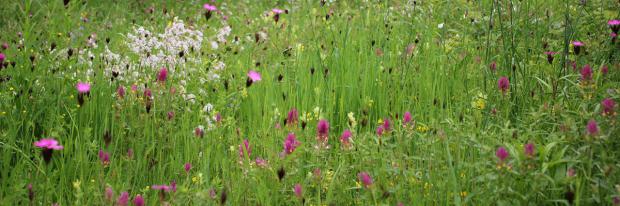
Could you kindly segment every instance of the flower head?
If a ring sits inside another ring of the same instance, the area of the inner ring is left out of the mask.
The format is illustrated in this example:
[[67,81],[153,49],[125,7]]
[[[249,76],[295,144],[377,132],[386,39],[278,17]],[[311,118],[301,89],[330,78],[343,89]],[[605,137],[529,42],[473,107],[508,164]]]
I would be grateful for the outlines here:
[[361,172],[359,173],[358,174],[358,178],[360,182],[364,185],[364,187],[368,188],[373,184],[373,180],[369,173],[365,172]]
[[546,54],[544,55],[547,55],[547,59],[549,64],[552,64],[554,59],[554,55],[558,52],[548,51],[544,53]]
[[340,140],[344,148],[346,148],[350,147],[350,139],[352,135],[351,131],[349,130],[344,130],[340,138]]
[[261,81],[261,77],[260,73],[256,72],[258,71],[250,70],[247,75],[253,83],[254,82]]
[[244,138],[242,146],[240,143],[239,148],[239,154],[240,158],[243,158],[244,154],[244,151],[247,152],[248,157],[250,156],[251,152],[251,148],[249,144],[249,142],[246,138],[245,140]]
[[217,7],[213,5],[208,4],[204,4],[203,7],[203,9],[208,10],[206,11],[212,12],[217,10]]
[[294,188],[294,192],[297,198],[302,199],[303,197],[303,193],[301,184],[297,183],[298,184],[295,184]]
[[292,108],[288,113],[288,115],[286,121],[286,125],[293,126],[293,125],[297,125],[299,116],[298,111],[297,112],[296,108]]
[[524,152],[527,157],[533,157],[534,155],[535,147],[533,143],[529,143],[525,145],[524,146]]
[[162,67],[158,73],[157,78],[157,80],[161,82],[165,82],[167,80],[168,72],[167,68],[163,67]]
[[384,129],[383,125],[381,125],[377,127],[376,132],[377,136],[382,136],[384,133]]
[[194,133],[196,137],[200,137],[200,138],[204,137],[205,130],[203,126],[201,125],[200,125],[194,129]]
[[114,193],[112,188],[108,186],[108,187],[105,188],[105,200],[108,202],[112,202],[113,200]]
[[256,165],[260,167],[267,167],[267,163],[268,165],[267,161],[259,157],[258,156],[255,160]]
[[2,53],[0,53],[0,63],[3,63],[6,58],[6,55]]
[[191,171],[192,165],[192,164],[188,162],[184,164],[184,169],[186,173],[189,173],[190,169]]
[[144,200],[141,195],[138,194],[138,196],[137,194],[133,201],[134,206],[144,206],[145,203]]
[[280,14],[284,12],[283,10],[277,8],[273,8],[275,9],[272,9],[272,12],[275,14]]
[[284,151],[283,153],[287,155],[290,154],[295,151],[295,149],[301,144],[299,141],[298,142],[294,133],[289,133],[284,143]]
[[594,136],[598,134],[599,130],[597,123],[594,119],[590,119],[592,120],[589,120],[586,127],[587,127],[587,130],[590,135]]
[[54,150],[62,150],[64,147],[58,144],[58,141],[52,138],[45,138],[47,139],[42,139],[34,143],[34,146],[45,149]]
[[489,64],[489,69],[492,71],[490,72],[495,72],[496,70],[496,62],[494,61]]
[[117,96],[120,98],[124,98],[126,92],[124,87],[123,86],[119,86],[117,89]]
[[85,82],[79,82],[76,84],[76,88],[79,94],[89,93],[90,89],[91,89],[91,85],[89,83]]
[[617,34],[620,29],[620,20],[614,19],[608,21],[608,26],[609,24],[611,31],[612,29],[612,32]]
[[403,118],[403,126],[407,126],[412,120],[412,116],[410,112],[408,112],[408,111],[404,113]]
[[120,206],[127,206],[129,202],[129,193],[127,192],[122,192],[119,197],[117,201],[117,204]]
[[499,162],[503,162],[509,155],[509,154],[505,148],[503,147],[499,147],[496,152],[496,157],[501,161]]
[[578,55],[579,55],[581,48],[581,47],[585,46],[585,44],[579,41],[573,41],[571,44],[573,45],[573,49],[575,54]]
[[588,81],[592,79],[592,74],[593,72],[589,64],[587,64],[582,68],[581,73],[581,79],[584,81]]
[[505,95],[508,91],[510,87],[510,84],[508,78],[503,76],[502,78],[501,76],[497,83],[498,85],[499,90]]
[[602,113],[604,114],[602,115],[606,115],[613,116],[614,114],[614,110],[615,104],[614,100],[610,98],[605,98],[601,103],[601,105],[603,109]]
[[103,165],[109,165],[110,161],[110,157],[109,153],[106,152],[102,150],[99,150],[98,156]]
[[172,187],[168,185],[153,185],[152,184],[151,189],[155,190],[159,190],[163,192],[170,192],[172,189]]
[[329,131],[329,123],[324,119],[320,119],[317,125],[317,140],[320,144],[325,145],[326,145],[328,141]]

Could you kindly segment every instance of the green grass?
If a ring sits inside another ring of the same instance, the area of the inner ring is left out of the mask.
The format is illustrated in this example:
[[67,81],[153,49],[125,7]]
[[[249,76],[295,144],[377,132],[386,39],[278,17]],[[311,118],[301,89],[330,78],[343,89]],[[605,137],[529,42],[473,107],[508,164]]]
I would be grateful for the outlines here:
[[[132,199],[140,193],[148,206],[165,202],[175,205],[406,205],[566,205],[568,193],[573,192],[575,205],[611,205],[620,192],[618,115],[602,115],[601,101],[606,98],[620,101],[620,42],[611,43],[607,21],[620,18],[620,2],[606,0],[456,1],[329,1],[322,7],[319,1],[218,1],[214,4],[224,13],[205,18],[201,1],[72,1],[65,7],[62,1],[25,1],[0,4],[0,43],[7,42],[10,48],[1,50],[9,64],[0,71],[0,109],[0,205],[112,205],[104,196],[105,187],[113,187],[115,202],[121,191],[128,191]],[[203,32],[202,47],[182,55],[195,61],[181,66],[159,65],[154,68],[140,65],[140,55],[128,47],[129,36],[139,27],[162,34],[178,17],[190,29]],[[46,137],[56,138],[65,148],[55,152],[51,162],[46,164],[34,142]],[[318,119],[329,120],[329,149],[315,149]],[[292,131],[302,144],[290,155],[281,156],[285,137]],[[92,88],[83,105],[78,106],[76,82],[91,82]],[[210,44],[224,25],[232,26],[232,33],[214,50]],[[149,186],[176,182],[178,190],[163,197]],[[208,126],[218,112],[222,117],[201,139],[193,134],[196,126]],[[346,151],[338,139],[345,129],[353,131],[353,147]],[[226,65],[217,81],[203,81],[220,61]],[[293,126],[283,124],[291,108],[299,110],[300,123]],[[392,131],[379,137],[374,131],[387,119],[392,120]],[[509,93],[501,94],[496,81],[504,75],[510,79]],[[375,182],[367,189],[358,180],[358,172],[368,172]],[[591,82],[581,80],[580,69],[588,63],[594,71]],[[247,71],[259,71],[263,79],[246,87]],[[145,110],[144,84],[153,92],[151,112]],[[171,69],[166,82],[156,82],[157,71],[164,66]],[[586,123],[593,118],[601,131],[596,135],[587,134]],[[252,152],[240,159],[239,146],[247,138]],[[403,127],[402,115],[411,111],[416,126]],[[124,58],[119,62],[105,61],[106,48]],[[110,153],[110,165],[102,164],[98,156],[100,149]],[[494,152],[504,146],[510,155],[501,163]],[[535,143],[535,156],[525,156],[523,144]],[[577,56],[570,42],[578,40],[587,44]],[[288,9],[275,24],[271,8]],[[296,197],[292,187],[299,182],[303,188],[303,201]],[[548,64],[545,51],[558,51],[552,64]],[[95,33],[98,47],[89,48],[87,38]],[[113,80],[108,70],[117,67],[123,72]],[[119,85],[127,89],[124,99],[115,95]],[[256,165],[255,158],[268,160],[267,168]],[[112,137],[109,147],[103,142],[106,132]],[[28,183],[33,185],[34,199],[29,199]],[[183,169],[185,162],[194,166],[187,174]],[[213,111],[202,111],[206,104],[213,104]],[[262,32],[269,38],[255,42]],[[490,62],[496,62],[496,72],[489,69]],[[186,93],[195,95],[193,102],[185,98]],[[607,75],[601,72],[603,64],[609,67]],[[575,177],[566,176],[569,169],[575,170]],[[129,88],[132,84],[140,86],[135,93]],[[283,178],[277,177],[280,169],[286,171]],[[167,115],[171,110],[175,116],[169,121]],[[210,197],[210,189],[216,192],[215,198]],[[152,6],[154,13],[145,12]],[[226,201],[220,199],[225,191]]]

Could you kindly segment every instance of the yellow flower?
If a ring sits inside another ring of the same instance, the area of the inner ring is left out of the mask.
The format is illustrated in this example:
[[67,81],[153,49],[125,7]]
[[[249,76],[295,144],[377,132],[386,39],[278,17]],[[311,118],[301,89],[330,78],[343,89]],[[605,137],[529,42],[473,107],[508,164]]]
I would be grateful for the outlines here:
[[73,183],[73,187],[77,190],[79,190],[81,185],[81,181],[79,180],[75,180]]
[[416,129],[418,132],[422,132],[423,133],[428,131],[429,129],[427,126],[423,125],[418,125]]
[[465,197],[469,194],[465,191],[461,191],[463,192],[460,192],[461,197]]

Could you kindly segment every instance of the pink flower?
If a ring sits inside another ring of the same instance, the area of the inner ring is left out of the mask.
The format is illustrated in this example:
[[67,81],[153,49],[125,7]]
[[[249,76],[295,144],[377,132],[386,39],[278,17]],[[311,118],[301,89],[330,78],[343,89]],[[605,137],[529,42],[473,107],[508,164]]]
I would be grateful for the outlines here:
[[190,173],[188,172],[190,171],[192,167],[191,163],[188,162],[184,164],[184,169],[186,173]]
[[172,189],[172,187],[168,185],[153,185],[152,184],[151,189],[155,190],[159,190],[163,192],[170,192]]
[[213,5],[208,4],[204,4],[203,7],[204,9],[210,12],[216,11],[217,9],[217,7]]
[[34,143],[34,146],[45,149],[54,150],[62,150],[64,147],[58,144],[58,141],[52,138],[45,138],[47,139],[42,139]]
[[297,198],[301,199],[303,198],[303,194],[302,187],[298,182],[297,184],[295,184],[294,188],[294,192]]
[[577,55],[579,55],[581,47],[585,46],[585,44],[579,41],[574,41],[572,42],[574,53]]
[[123,86],[119,86],[117,90],[117,96],[121,98],[124,98],[125,94],[125,88]]
[[496,157],[501,161],[499,162],[503,162],[509,155],[509,154],[505,148],[503,147],[499,147],[496,152]]
[[0,63],[3,63],[6,58],[6,55],[2,53],[0,53]]
[[287,117],[286,124],[290,126],[296,125],[298,122],[298,117],[299,115],[297,110],[295,109],[297,108],[292,108],[289,112]]
[[391,130],[391,120],[390,122],[389,118],[385,118],[387,119],[384,119],[383,126],[382,126],[385,131],[386,132],[390,132]]
[[144,206],[145,203],[144,200],[141,195],[138,194],[138,196],[137,194],[133,201],[134,206]]
[[608,26],[609,24],[611,31],[612,29],[612,32],[617,34],[620,29],[620,20],[614,19],[608,21]]
[[198,137],[202,138],[204,136],[204,132],[205,132],[203,127],[201,126],[199,126],[195,128],[194,133],[196,137]]
[[91,85],[89,83],[83,82],[79,82],[76,84],[76,88],[79,94],[89,93],[90,89],[91,89]]
[[607,115],[612,116],[614,115],[614,110],[615,104],[614,100],[610,98],[605,98],[601,103],[601,104],[603,111],[602,110],[603,115]]
[[257,72],[253,70],[250,70],[247,75],[251,80],[252,82],[261,81],[261,77],[260,73]]
[[129,202],[129,193],[127,192],[122,192],[119,197],[117,201],[117,204],[120,206],[127,206]]
[[298,142],[294,133],[289,133],[284,143],[284,149],[283,153],[287,155],[290,154],[295,151],[295,149],[301,144],[299,141]]
[[590,119],[588,123],[586,127],[587,127],[587,130],[590,135],[594,136],[598,134],[599,130],[597,123],[594,119]]
[[490,63],[489,68],[491,71],[491,72],[495,72],[496,70],[496,62],[494,61]]
[[403,118],[403,126],[407,126],[412,120],[412,116],[410,112],[408,112],[408,111],[404,113]]
[[554,59],[554,55],[558,52],[548,51],[544,53],[547,55],[547,59],[549,64],[552,64]]
[[384,129],[382,125],[381,125],[377,127],[376,132],[377,136],[382,136],[384,133]]
[[239,145],[239,154],[240,158],[242,158],[244,157],[244,153],[246,153],[246,151],[249,158],[251,153],[251,148],[249,144],[249,141],[246,139],[243,140],[243,145],[245,146],[245,150],[242,145]]
[[151,99],[152,97],[152,92],[149,88],[145,88],[145,90],[143,94],[146,99]]
[[267,161],[259,157],[258,156],[255,160],[256,165],[260,167],[267,167]]
[[272,9],[272,12],[275,14],[280,14],[284,12],[283,10],[277,8],[273,8],[275,9]]
[[317,125],[317,140],[320,144],[325,145],[326,145],[328,141],[329,129],[329,123],[326,121],[328,120],[320,119]]
[[114,193],[112,188],[110,187],[106,187],[105,192],[105,200],[108,202],[112,202],[113,200]]
[[358,178],[360,182],[364,185],[364,187],[368,188],[373,184],[373,180],[371,176],[366,172],[361,172],[359,173],[358,174]]
[[608,66],[607,65],[603,65],[601,69],[601,73],[604,75],[606,75],[608,72]]
[[504,77],[500,77],[497,84],[499,89],[504,95],[508,92],[510,85],[508,78],[503,76]]
[[106,152],[102,150],[99,150],[98,156],[103,165],[109,165],[110,161],[110,157],[109,153]]
[[175,114],[174,111],[169,111],[167,114],[167,116],[168,120],[172,120],[173,119]]
[[525,145],[524,146],[524,152],[527,157],[533,157],[534,155],[534,153],[535,147],[533,143],[529,143]]
[[581,79],[584,81],[588,81],[592,79],[592,74],[593,72],[589,64],[587,64],[582,68],[581,73]]
[[138,88],[138,86],[134,84],[131,86],[131,91],[133,92],[137,92]]
[[163,67],[162,67],[159,72],[157,76],[157,80],[161,82],[165,82],[167,78],[168,74],[168,72],[167,68]]
[[350,139],[352,135],[351,131],[349,130],[344,130],[340,138],[340,140],[344,148],[349,148],[351,143],[350,144]]

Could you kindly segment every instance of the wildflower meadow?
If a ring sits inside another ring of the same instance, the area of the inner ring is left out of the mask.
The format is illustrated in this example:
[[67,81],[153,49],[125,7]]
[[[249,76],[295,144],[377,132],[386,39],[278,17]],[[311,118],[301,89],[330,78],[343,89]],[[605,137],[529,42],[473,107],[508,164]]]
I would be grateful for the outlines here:
[[180,0],[5,0],[0,5],[0,205],[96,205],[131,206],[158,205],[491,205],[620,205],[620,60],[620,0]]

